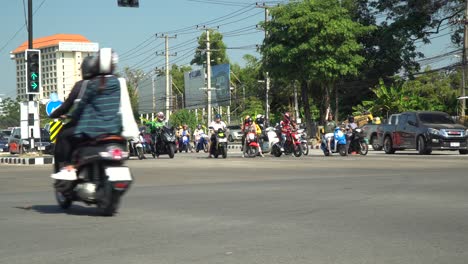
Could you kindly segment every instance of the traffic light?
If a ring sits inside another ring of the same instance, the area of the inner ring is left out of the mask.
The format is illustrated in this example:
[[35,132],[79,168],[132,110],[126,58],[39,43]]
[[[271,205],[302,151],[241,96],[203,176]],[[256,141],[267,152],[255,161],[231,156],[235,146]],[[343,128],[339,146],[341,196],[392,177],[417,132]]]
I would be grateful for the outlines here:
[[139,0],[118,0],[118,6],[123,7],[137,7],[138,9],[139,5]]
[[27,88],[26,93],[29,94],[39,94],[40,92],[40,75],[41,69],[40,50],[27,49],[25,52],[26,64],[26,68]]

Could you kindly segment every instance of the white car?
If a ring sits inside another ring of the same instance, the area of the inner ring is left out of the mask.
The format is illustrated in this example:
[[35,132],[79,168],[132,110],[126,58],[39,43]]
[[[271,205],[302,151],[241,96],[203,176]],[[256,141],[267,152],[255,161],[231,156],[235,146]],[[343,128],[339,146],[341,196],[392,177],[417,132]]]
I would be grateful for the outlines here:
[[239,141],[243,140],[242,139],[243,134],[240,126],[238,125],[231,125],[227,126],[229,132],[228,134],[228,138],[229,142]]

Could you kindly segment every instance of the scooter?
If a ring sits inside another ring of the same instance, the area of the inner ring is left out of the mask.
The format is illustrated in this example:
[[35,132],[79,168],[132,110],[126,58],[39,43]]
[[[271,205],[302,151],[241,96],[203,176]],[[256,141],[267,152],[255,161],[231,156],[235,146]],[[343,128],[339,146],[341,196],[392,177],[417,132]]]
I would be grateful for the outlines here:
[[[226,134],[224,130],[220,128],[216,133],[216,138],[214,143],[215,145],[211,147],[211,154],[214,155],[215,158],[218,158],[220,154],[224,159],[227,158],[227,139]],[[213,129],[211,126],[210,129]]]
[[302,147],[302,151],[303,155],[307,156],[309,152],[309,144],[306,139],[307,135],[304,129],[300,129],[296,132],[299,134],[300,138],[301,145]]
[[346,144],[347,144],[346,137],[345,133],[344,133],[339,127],[335,128],[333,137],[331,139],[330,145],[331,149],[328,149],[328,145],[327,140],[323,134],[322,139],[321,148],[324,153],[325,156],[329,156],[331,152],[332,153],[338,153],[342,156],[346,156],[347,155],[347,151]]
[[72,161],[76,169],[76,174],[69,175],[70,177],[61,179],[55,178],[54,188],[55,196],[59,206],[63,209],[68,209],[74,201],[81,201],[87,204],[95,204],[102,215],[107,216],[111,216],[115,214],[119,205],[121,197],[127,192],[133,182],[133,178],[129,168],[123,165],[129,154],[124,151],[126,143],[125,139],[119,136],[108,136],[88,142],[77,148],[74,152]]
[[196,150],[197,154],[200,150],[203,150],[206,154],[208,151],[208,146],[207,135],[203,133],[202,132],[199,136],[199,138],[196,145]]
[[271,154],[272,153],[275,157],[280,157],[282,154],[289,155],[293,154],[296,157],[300,157],[302,154],[302,146],[300,140],[300,136],[296,132],[288,131],[285,136],[286,136],[286,140],[284,144],[284,148],[282,151],[281,146],[281,141],[278,142],[273,145]]
[[245,142],[245,146],[246,148],[245,152],[247,155],[247,156],[252,158],[257,156],[258,154],[259,156],[259,152],[258,150],[260,146],[258,141],[259,141],[255,131],[249,131],[246,136]]
[[141,142],[141,138],[140,141],[133,140],[129,140],[128,143],[129,157],[136,156],[140,159],[140,160],[145,159],[144,152],[143,144]]
[[179,152],[185,151],[187,153],[189,149],[189,145],[187,144],[190,144],[189,138],[186,131],[184,131],[178,145],[178,148]]
[[174,158],[175,153],[176,149],[176,140],[175,135],[174,128],[168,128],[167,126],[163,126],[158,132],[156,141],[154,144],[155,152],[153,153],[153,157],[158,157],[162,154],[168,154],[171,159]]
[[368,151],[368,145],[365,139],[362,129],[358,128],[356,128],[352,133],[350,143],[348,150],[348,154],[350,154],[354,152],[358,153],[361,155],[367,155]]

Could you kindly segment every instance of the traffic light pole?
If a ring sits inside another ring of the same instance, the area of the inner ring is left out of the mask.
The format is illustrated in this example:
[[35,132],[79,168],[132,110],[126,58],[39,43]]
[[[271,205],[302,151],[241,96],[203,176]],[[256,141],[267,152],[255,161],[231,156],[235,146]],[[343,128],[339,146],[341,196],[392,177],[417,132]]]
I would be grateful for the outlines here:
[[33,49],[33,21],[32,16],[33,18],[32,5],[32,0],[28,0],[28,26],[28,49]]

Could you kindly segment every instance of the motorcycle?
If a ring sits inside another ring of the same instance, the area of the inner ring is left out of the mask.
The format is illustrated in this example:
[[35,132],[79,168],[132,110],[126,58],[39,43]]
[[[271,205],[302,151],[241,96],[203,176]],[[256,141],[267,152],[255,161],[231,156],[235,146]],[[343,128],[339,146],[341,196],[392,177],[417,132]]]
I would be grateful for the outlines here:
[[199,138],[196,144],[196,150],[197,154],[200,150],[203,150],[206,154],[208,151],[208,146],[207,135],[203,133],[202,132],[199,136]]
[[348,150],[348,154],[350,154],[354,152],[358,153],[361,155],[367,155],[368,151],[368,145],[365,139],[364,133],[363,133],[362,129],[356,127],[355,131],[354,129],[350,138],[350,144]]
[[246,150],[245,151],[248,157],[255,157],[260,154],[258,150],[260,145],[255,129],[254,131],[249,131],[246,136],[245,143]]
[[129,140],[128,143],[129,157],[136,156],[141,160],[145,158],[144,153],[144,148],[140,138],[140,141],[133,140]]
[[[211,148],[211,154],[214,155],[215,159],[216,157],[217,159],[220,154],[224,159],[227,158],[227,139],[226,134],[224,130],[220,128],[216,133],[215,135],[216,137],[214,144],[215,144],[214,147]],[[210,129],[213,129],[211,126]]]
[[346,140],[346,136],[342,130],[339,127],[335,128],[333,137],[331,139],[330,148],[332,149],[328,149],[328,145],[327,140],[323,134],[322,139],[321,148],[324,153],[325,156],[329,156],[331,152],[332,153],[338,153],[342,156],[346,156],[347,155]]
[[[108,136],[85,144],[75,150],[73,154],[73,164],[75,164],[76,172],[71,178],[63,179],[59,179],[55,178],[54,188],[55,196],[59,206],[63,209],[68,209],[74,201],[80,201],[89,205],[96,204],[99,211],[103,216],[111,216],[115,214],[119,205],[121,197],[127,192],[133,181],[133,178],[128,167],[124,166],[124,161],[128,157],[128,153],[124,151],[126,143],[125,139],[119,136]],[[58,172],[57,167],[54,171]]]
[[187,131],[185,131],[183,132],[178,145],[178,151],[180,152],[185,151],[187,153],[189,149],[189,145],[190,143],[188,135],[187,136]]
[[307,135],[304,129],[300,129],[296,132],[299,134],[300,138],[300,140],[302,148],[302,154],[306,156],[308,155],[309,151],[309,144],[306,139]]
[[156,136],[157,140],[154,144],[154,148],[155,150],[153,154],[153,157],[158,157],[162,154],[168,154],[171,159],[175,157],[174,156],[176,151],[176,139],[175,135],[174,128],[169,128],[166,126],[162,126],[157,132]]
[[300,157],[302,154],[302,147],[299,134],[296,132],[288,131],[286,134],[286,140],[284,144],[284,150],[281,150],[281,141],[274,144],[272,148],[272,154],[276,157],[280,157],[282,154],[289,155],[293,154],[296,157]]

